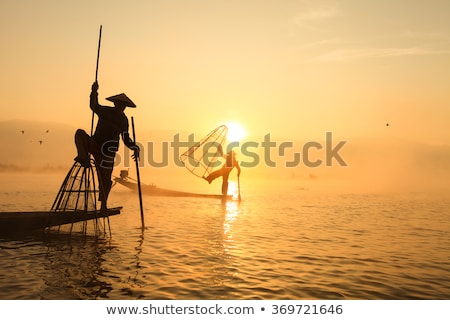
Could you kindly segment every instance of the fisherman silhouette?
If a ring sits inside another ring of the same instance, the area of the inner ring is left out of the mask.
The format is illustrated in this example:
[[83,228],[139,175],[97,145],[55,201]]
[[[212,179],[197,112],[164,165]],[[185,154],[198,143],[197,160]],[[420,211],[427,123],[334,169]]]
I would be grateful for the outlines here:
[[90,153],[94,158],[100,183],[100,193],[101,209],[106,209],[108,196],[112,185],[111,177],[114,165],[114,158],[119,146],[120,135],[124,143],[127,147],[134,151],[133,158],[136,159],[139,157],[139,148],[132,140],[129,135],[129,123],[124,111],[126,107],[137,107],[124,93],[122,93],[105,99],[114,103],[114,107],[110,107],[99,105],[98,100],[98,83],[97,81],[92,84],[92,90],[90,96],[90,107],[98,116],[98,122],[94,133],[91,137],[83,129],[78,129],[75,134],[75,142],[78,154],[74,160],[78,162],[84,167],[90,167]]
[[210,183],[218,177],[222,176],[222,194],[227,196],[228,190],[228,181],[229,175],[231,171],[235,166],[238,171],[238,178],[241,173],[241,169],[239,164],[236,159],[235,152],[231,150],[225,156],[221,147],[219,147],[219,151],[225,159],[225,164],[219,169],[210,173],[205,179]]

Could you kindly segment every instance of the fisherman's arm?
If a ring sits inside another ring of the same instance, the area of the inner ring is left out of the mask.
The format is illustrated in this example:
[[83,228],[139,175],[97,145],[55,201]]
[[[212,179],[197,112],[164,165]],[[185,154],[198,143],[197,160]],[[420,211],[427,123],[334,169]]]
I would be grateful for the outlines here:
[[90,107],[92,111],[97,112],[99,108],[98,97],[98,90],[99,86],[97,81],[93,83],[92,86],[90,97]]
[[135,148],[139,149],[137,145],[135,143],[130,137],[129,133],[125,131],[125,132],[122,133],[122,140],[123,140],[125,145],[129,148],[133,150]]
[[126,131],[122,133],[122,139],[124,143],[129,149],[134,151],[133,157],[134,159],[139,158],[139,154],[140,150],[139,146],[131,139],[128,132]]

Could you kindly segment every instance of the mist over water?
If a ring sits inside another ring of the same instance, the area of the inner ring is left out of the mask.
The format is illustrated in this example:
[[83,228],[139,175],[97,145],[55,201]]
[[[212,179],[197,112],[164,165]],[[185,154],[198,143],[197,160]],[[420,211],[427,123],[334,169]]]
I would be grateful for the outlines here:
[[[252,136],[241,142],[241,146],[246,142],[257,143],[258,147],[247,150],[254,154],[252,159],[241,147],[235,148],[238,161],[252,163],[250,167],[244,167],[243,174],[244,183],[255,181],[255,184],[277,181],[296,184],[304,188],[315,190],[328,190],[356,192],[403,192],[407,191],[424,192],[450,192],[450,160],[450,144],[439,144],[402,139],[386,133],[377,137],[347,137],[338,132],[333,132],[330,146],[335,147],[342,141],[346,141],[338,154],[345,161],[346,167],[333,159],[330,166],[326,166],[326,133],[314,138],[293,136],[281,137],[269,131],[259,136]],[[75,127],[54,123],[46,123],[19,120],[1,122],[0,133],[9,139],[0,140],[0,149],[5,150],[0,161],[0,173],[19,172],[30,174],[59,172],[62,178],[70,167],[76,154],[74,142]],[[187,142],[190,134],[195,134],[195,140],[203,138],[202,132],[184,132],[180,133],[175,130],[138,131],[139,142],[143,145],[141,169],[142,181],[146,183],[154,183],[159,186],[178,189],[211,190],[202,180],[193,178],[185,168],[176,165],[180,160],[174,158],[176,152],[170,147],[177,134],[180,142]],[[122,169],[130,169],[130,176],[136,176],[134,163],[122,142],[116,158],[115,176]],[[306,162],[302,147],[310,141],[322,145],[323,149],[311,148]],[[275,144],[268,153],[262,146],[267,133]],[[164,163],[164,142],[168,145],[166,157],[167,165],[160,167],[150,165],[151,162]],[[291,168],[285,164],[294,161],[294,153],[300,153],[300,162]],[[322,164],[314,168],[306,164],[313,161],[321,160]],[[283,143],[292,143],[292,147],[280,149]],[[178,153],[185,151],[185,146]],[[273,167],[268,164],[275,163]]]

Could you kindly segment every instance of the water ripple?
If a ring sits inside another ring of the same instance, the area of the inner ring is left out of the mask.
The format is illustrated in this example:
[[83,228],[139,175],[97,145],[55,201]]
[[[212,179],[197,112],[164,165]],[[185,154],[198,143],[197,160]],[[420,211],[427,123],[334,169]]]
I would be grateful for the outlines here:
[[[241,203],[224,203],[210,199],[176,199],[152,197],[144,199],[146,229],[141,229],[138,205],[135,198],[126,193],[114,194],[112,200],[123,206],[122,214],[111,219],[112,237],[107,239],[73,236],[70,240],[62,236],[32,237],[0,240],[0,269],[9,271],[0,275],[1,299],[312,299],[450,299],[450,231],[450,198],[426,199],[370,194],[323,195],[306,193],[299,200],[297,192],[280,191],[270,194],[253,190],[251,197]],[[3,194],[3,198],[24,197],[17,194],[7,196]],[[30,199],[36,199],[35,193]]]

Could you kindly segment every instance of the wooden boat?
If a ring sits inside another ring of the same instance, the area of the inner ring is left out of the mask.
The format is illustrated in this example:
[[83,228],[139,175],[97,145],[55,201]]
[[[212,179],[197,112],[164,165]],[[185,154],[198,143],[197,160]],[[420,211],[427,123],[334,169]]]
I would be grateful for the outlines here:
[[94,229],[97,229],[101,224],[99,220],[106,217],[109,226],[109,216],[120,214],[122,207],[111,208],[106,210],[100,210],[100,201],[98,201],[99,189],[99,184],[98,177],[94,161],[90,167],[83,167],[78,162],[74,162],[73,166],[69,171],[64,180],[52,206],[49,211],[13,212],[0,212],[0,235],[5,234],[22,234],[29,233],[33,231],[44,231],[45,229],[57,226],[70,225],[94,220]]
[[[160,188],[154,185],[141,184],[141,190],[143,195],[154,196],[179,197],[186,197],[209,198],[213,198],[217,199],[228,200],[232,199],[231,195],[212,194],[196,193],[187,192]],[[122,185],[131,190],[136,191],[138,190],[138,186],[137,181],[131,181],[135,179],[124,177],[120,177],[113,177],[113,181]]]
[[23,212],[0,212],[0,233],[17,234],[33,231],[42,231],[49,227],[57,226],[92,220],[102,218],[106,218],[115,215],[120,214],[121,207],[113,208],[104,211],[100,210],[92,211],[84,211],[80,210],[74,211],[45,211]]

